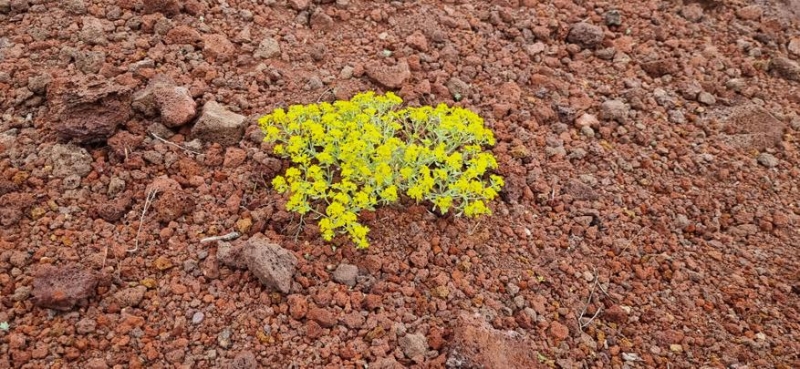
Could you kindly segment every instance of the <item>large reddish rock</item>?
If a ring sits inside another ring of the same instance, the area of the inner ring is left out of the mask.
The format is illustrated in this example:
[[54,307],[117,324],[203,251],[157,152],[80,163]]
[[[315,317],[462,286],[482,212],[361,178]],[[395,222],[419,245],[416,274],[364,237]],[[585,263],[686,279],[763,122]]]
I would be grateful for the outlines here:
[[156,220],[163,223],[168,223],[175,220],[188,213],[194,208],[194,199],[182,189],[181,185],[175,180],[165,175],[155,179],[146,189],[145,194],[147,195],[152,194],[154,200],[151,205],[154,212]]
[[208,59],[219,62],[230,60],[234,56],[236,49],[234,44],[223,34],[211,34],[203,36],[203,54]]
[[[285,293],[290,291],[297,264],[297,258],[293,253],[273,243],[263,235],[259,234],[247,240],[243,254],[246,264],[251,273],[257,277],[264,286]],[[335,325],[336,319],[332,318]],[[324,326],[322,321],[317,321]],[[307,314],[311,317],[311,311]]]
[[368,76],[375,81],[385,87],[394,89],[402,87],[403,84],[411,75],[410,69],[408,63],[404,61],[400,61],[396,65],[388,66],[382,63],[376,62],[366,65],[365,70]]
[[33,280],[32,301],[36,306],[65,311],[72,309],[75,305],[93,296],[99,280],[95,273],[75,264],[64,266],[42,265],[37,272]]
[[160,115],[162,121],[165,126],[172,128],[181,126],[187,123],[195,117],[197,112],[197,105],[186,87],[176,86],[173,80],[166,76],[162,75],[156,75],[151,79],[146,88],[135,93],[131,104],[134,110],[142,114],[147,117],[154,117]]
[[759,151],[776,146],[781,142],[785,124],[764,108],[753,104],[746,104],[715,112],[708,118],[713,123],[719,124],[722,132],[720,136],[722,141],[736,148],[748,151],[755,150]]
[[540,367],[532,342],[514,331],[502,331],[492,328],[480,315],[462,314],[457,321],[457,325],[454,329],[446,364],[447,368],[491,368],[524,369]]
[[165,43],[169,45],[172,44],[177,44],[200,45],[203,39],[202,36],[196,29],[186,25],[179,25],[169,30],[166,35],[164,39]]
[[34,203],[35,201],[32,195],[28,193],[12,192],[0,196],[0,225],[5,226],[10,226],[19,222],[23,216]]
[[216,142],[223,146],[232,146],[238,143],[244,134],[245,120],[245,116],[231,112],[215,101],[208,101],[203,107],[201,114],[192,130],[192,136],[206,142]]
[[48,90],[48,99],[52,113],[53,129],[64,139],[84,143],[104,142],[115,133],[118,127],[128,121],[132,114],[130,106],[130,93],[132,86],[120,85],[112,81],[94,77],[90,78],[76,77],[69,79],[58,79],[53,82]]

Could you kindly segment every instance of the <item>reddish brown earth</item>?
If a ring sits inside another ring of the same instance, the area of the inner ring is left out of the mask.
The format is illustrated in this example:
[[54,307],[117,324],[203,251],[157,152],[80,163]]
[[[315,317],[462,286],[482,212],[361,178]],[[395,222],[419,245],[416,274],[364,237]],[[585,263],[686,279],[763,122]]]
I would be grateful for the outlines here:
[[[0,324],[0,368],[404,368],[610,368],[800,368],[800,152],[800,65],[800,0],[601,1],[563,0],[338,1],[0,0]],[[342,240],[336,249],[322,242],[314,226],[299,227],[267,184],[286,164],[268,156],[253,118],[289,104],[344,99],[362,90],[395,91],[410,104],[456,103],[480,113],[499,138],[494,150],[507,183],[493,216],[476,221],[439,216],[408,203],[363,215],[371,231],[372,247],[362,253]],[[203,238],[237,231],[245,235],[229,242],[199,242]]]

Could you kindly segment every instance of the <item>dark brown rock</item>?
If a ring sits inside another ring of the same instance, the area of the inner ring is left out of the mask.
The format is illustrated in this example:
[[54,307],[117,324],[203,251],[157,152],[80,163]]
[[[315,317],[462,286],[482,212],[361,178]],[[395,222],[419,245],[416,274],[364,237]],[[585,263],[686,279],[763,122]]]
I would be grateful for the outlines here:
[[176,15],[180,12],[180,3],[176,0],[142,0],[144,14],[150,14],[159,12],[167,16],[171,16]]
[[259,365],[255,355],[253,352],[248,350],[240,352],[232,359],[228,367],[230,369],[255,369],[259,368]]
[[132,197],[128,194],[126,194],[117,198],[107,202],[98,204],[94,209],[94,213],[101,218],[109,222],[116,222],[124,216],[130,208],[132,204]]
[[770,71],[776,74],[780,77],[792,81],[800,81],[800,65],[796,62],[788,58],[784,57],[776,57],[771,60],[770,65]]
[[641,68],[649,75],[652,77],[660,77],[669,74],[675,74],[678,70],[678,64],[676,60],[672,59],[660,59],[658,60],[644,62],[640,64]]
[[571,43],[575,43],[587,48],[593,48],[601,44],[604,37],[604,33],[601,27],[582,22],[578,22],[572,26],[569,32],[566,40]]
[[48,99],[54,119],[53,127],[63,139],[71,139],[81,143],[92,143],[105,141],[113,135],[119,126],[128,121],[132,114],[129,97],[131,88],[98,78],[84,78],[79,77],[70,79],[56,79],[48,90]]

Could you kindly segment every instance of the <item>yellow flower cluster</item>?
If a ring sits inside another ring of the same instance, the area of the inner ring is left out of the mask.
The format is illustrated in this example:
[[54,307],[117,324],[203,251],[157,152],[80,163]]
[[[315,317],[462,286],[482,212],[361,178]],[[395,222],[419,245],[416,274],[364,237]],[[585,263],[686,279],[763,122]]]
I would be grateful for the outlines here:
[[[274,144],[272,153],[291,160],[293,166],[282,176],[275,177],[271,183],[279,193],[290,192],[285,208],[303,215],[312,212],[318,216],[321,235],[328,242],[338,233],[346,233],[359,249],[368,247],[367,233],[369,229],[358,221],[358,213],[363,209],[373,210],[375,205],[395,203],[402,192],[417,202],[428,201],[443,214],[451,210],[469,217],[492,213],[485,203],[495,198],[504,184],[502,177],[495,175],[485,178],[487,170],[498,168],[493,155],[481,147],[495,144],[493,133],[485,127],[481,118],[469,110],[444,105],[397,109],[403,100],[390,92],[383,95],[367,92],[356,95],[349,101],[290,106],[287,110],[277,109],[258,120],[266,141]],[[325,206],[324,210],[318,210],[317,204]]]

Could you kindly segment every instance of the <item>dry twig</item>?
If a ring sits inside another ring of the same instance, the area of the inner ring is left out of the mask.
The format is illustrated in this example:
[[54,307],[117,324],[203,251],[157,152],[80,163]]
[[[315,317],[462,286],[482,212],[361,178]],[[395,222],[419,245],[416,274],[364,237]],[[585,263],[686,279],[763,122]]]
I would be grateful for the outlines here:
[[204,238],[200,240],[201,243],[205,243],[217,241],[230,241],[235,239],[241,237],[241,233],[233,231],[235,232],[233,232],[219,236],[215,236]]
[[596,273],[596,268],[593,273],[594,275],[594,282],[588,298],[586,304],[578,317],[579,328],[582,332],[585,327],[586,327],[598,316],[602,309],[601,307],[598,307],[594,315],[585,323],[582,322],[587,309],[593,298],[596,289],[599,284],[599,279]]
[[147,192],[145,201],[142,213],[140,218],[140,222],[138,226],[136,235],[135,240],[135,248],[126,250],[128,252],[137,252],[139,245],[139,237],[144,220],[147,210],[158,193],[157,189],[154,188]]
[[150,135],[154,138],[166,144],[171,146],[176,147],[189,153],[192,153],[197,155],[201,155],[202,153],[192,150],[183,146],[169,141],[151,132]]

